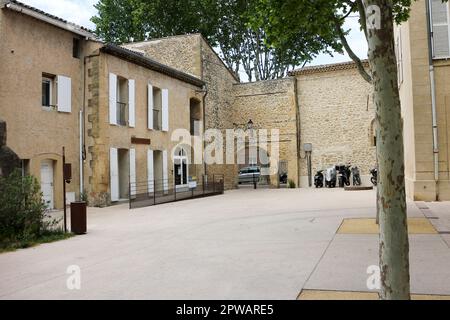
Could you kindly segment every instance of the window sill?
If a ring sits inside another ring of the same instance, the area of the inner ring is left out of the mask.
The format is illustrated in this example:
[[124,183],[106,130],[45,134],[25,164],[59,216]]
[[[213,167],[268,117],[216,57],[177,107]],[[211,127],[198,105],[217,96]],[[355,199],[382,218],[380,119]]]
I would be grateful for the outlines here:
[[57,111],[57,108],[52,106],[41,106],[42,110],[47,111]]

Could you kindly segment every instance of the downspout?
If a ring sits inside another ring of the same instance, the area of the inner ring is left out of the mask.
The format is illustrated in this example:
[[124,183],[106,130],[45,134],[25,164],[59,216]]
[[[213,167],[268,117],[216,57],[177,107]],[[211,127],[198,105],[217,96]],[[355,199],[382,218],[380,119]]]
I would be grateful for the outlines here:
[[436,186],[436,201],[439,201],[439,156],[438,131],[437,119],[436,104],[436,93],[435,80],[433,58],[433,29],[431,16],[432,14],[431,5],[431,1],[427,0],[426,10],[427,16],[427,30],[428,36],[429,58],[429,70],[431,86],[432,117],[433,141],[434,172],[434,177]]
[[[203,143],[203,153],[206,147],[206,143],[204,138],[204,134],[206,130],[206,98],[208,94],[208,91],[206,83],[203,88],[204,92],[203,99],[202,105],[203,103],[203,139],[202,137]],[[207,176],[207,165],[205,159],[204,161],[204,156],[201,158],[203,159],[204,171],[205,176]]]

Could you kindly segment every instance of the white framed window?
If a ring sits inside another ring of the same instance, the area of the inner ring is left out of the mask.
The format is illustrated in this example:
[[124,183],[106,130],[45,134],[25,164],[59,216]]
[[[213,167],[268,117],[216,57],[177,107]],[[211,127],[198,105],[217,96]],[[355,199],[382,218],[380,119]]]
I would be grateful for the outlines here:
[[431,16],[431,20],[433,52],[433,58],[435,59],[450,58],[450,16],[449,3],[443,3],[442,0],[431,0],[431,6],[430,10]]
[[402,43],[401,32],[399,32],[396,38],[395,48],[396,60],[398,76],[398,81],[399,87],[403,82],[403,56]]
[[55,88],[54,90],[55,82],[55,77],[50,75],[47,75],[43,74],[42,79],[42,107],[48,109],[54,109],[55,107],[55,100],[53,94],[54,96]]
[[60,75],[56,76],[44,73],[43,72],[42,79],[42,99],[41,103],[44,110],[57,110],[58,112],[69,113],[71,112],[71,97],[72,93],[71,88],[72,85],[71,78],[64,76]]
[[136,85],[135,80],[124,78],[111,73],[109,75],[109,122],[113,125],[135,127],[136,123],[135,113]]

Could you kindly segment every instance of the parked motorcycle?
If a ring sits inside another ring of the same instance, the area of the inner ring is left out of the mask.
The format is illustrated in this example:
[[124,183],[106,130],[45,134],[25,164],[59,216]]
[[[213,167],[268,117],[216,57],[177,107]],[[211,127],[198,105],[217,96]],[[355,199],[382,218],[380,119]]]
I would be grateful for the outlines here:
[[339,165],[341,166],[336,166],[336,170],[339,172],[338,179],[339,183],[339,187],[342,188],[346,186],[350,186],[350,179],[351,173],[350,166],[348,165]]
[[287,184],[288,182],[288,177],[287,173],[282,173],[282,175],[281,173],[279,177],[280,183],[281,184]]
[[370,171],[370,172],[372,176],[371,179],[372,184],[375,186],[377,186],[378,180],[378,170],[379,169],[375,168]]
[[328,168],[326,171],[325,179],[325,183],[326,187],[330,188],[334,188],[336,187],[337,179],[337,172],[335,167],[331,167],[333,168]]
[[316,188],[323,188],[324,186],[324,176],[323,171],[325,170],[318,170],[314,178],[314,184]]
[[360,175],[360,171],[358,167],[356,166],[351,169],[353,178],[353,186],[361,186],[362,184]]

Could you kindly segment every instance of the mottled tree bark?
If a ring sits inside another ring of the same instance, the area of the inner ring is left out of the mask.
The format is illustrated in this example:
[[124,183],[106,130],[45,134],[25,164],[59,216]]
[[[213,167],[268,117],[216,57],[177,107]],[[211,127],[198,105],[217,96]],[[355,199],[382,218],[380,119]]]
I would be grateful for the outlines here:
[[[379,208],[380,234],[381,299],[406,300],[410,299],[409,248],[407,222],[407,213],[405,189],[403,131],[397,75],[397,70],[394,46],[392,0],[364,0],[368,19],[367,36],[369,47],[369,59],[371,67],[374,90],[374,99],[378,124],[378,130],[377,153],[379,169],[379,178],[378,183],[380,202]],[[380,9],[378,14],[376,8]]]

